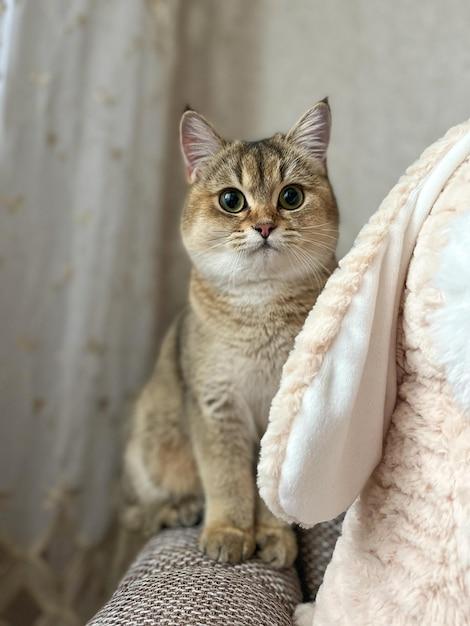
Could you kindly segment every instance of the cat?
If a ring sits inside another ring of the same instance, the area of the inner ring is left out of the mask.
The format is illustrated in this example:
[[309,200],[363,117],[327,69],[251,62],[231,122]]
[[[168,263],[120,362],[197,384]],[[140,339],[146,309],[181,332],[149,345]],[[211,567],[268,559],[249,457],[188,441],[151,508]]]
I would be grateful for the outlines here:
[[128,526],[154,532],[163,526],[193,525],[205,510],[199,546],[210,558],[233,564],[248,559],[258,547],[258,556],[275,567],[292,565],[298,551],[293,529],[273,516],[257,493],[255,476],[259,442],[266,427],[271,401],[279,384],[282,367],[312,305],[336,265],[335,250],[338,233],[338,209],[327,171],[326,157],[331,125],[330,107],[326,98],[307,111],[287,134],[278,133],[268,139],[253,142],[224,140],[202,116],[189,109],[183,114],[180,127],[180,139],[189,185],[181,222],[182,239],[192,263],[188,305],[171,326],[163,342],[155,370],[136,403],[125,458],[125,483],[130,502],[124,517]]

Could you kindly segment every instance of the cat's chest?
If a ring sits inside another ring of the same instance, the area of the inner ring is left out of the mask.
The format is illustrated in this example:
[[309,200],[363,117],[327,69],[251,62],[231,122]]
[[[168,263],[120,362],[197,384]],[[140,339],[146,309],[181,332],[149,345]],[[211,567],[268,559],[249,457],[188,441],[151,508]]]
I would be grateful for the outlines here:
[[262,371],[261,369],[251,369],[248,367],[237,377],[236,386],[236,394],[235,403],[239,408],[241,414],[245,415],[249,429],[253,431],[253,435],[259,439],[265,431],[267,425],[271,403],[274,396],[278,388],[282,366]]
[[265,431],[267,424],[272,400],[278,389],[283,365],[288,355],[296,334],[294,328],[289,332],[284,328],[284,332],[273,335],[268,344],[254,340],[249,350],[239,352],[234,360],[236,367],[232,381],[235,395],[235,402],[238,406],[241,413],[245,415],[254,434],[259,438]]

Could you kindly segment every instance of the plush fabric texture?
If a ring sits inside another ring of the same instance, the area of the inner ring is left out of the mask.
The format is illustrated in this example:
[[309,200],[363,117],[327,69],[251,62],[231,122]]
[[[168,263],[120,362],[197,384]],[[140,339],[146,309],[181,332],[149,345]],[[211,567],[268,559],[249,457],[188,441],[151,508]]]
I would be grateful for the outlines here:
[[[397,373],[397,396],[381,460],[346,515],[341,533],[314,605],[298,607],[296,618],[298,626],[462,626],[470,624],[470,422],[464,406],[466,388],[462,380],[461,359],[467,358],[468,344],[462,345],[470,330],[470,316],[464,314],[468,305],[468,267],[470,259],[467,228],[470,205],[470,157],[458,160],[429,206],[429,214],[417,233],[417,240],[402,289],[391,354]],[[359,236],[357,244],[328,283],[310,317],[285,368],[277,405],[273,405],[259,477],[269,505],[286,513],[279,493],[288,439],[307,392],[337,337],[381,246],[380,236],[387,232],[412,193],[470,131],[469,121],[450,130],[445,137],[429,148],[400,181]],[[319,476],[306,472],[302,479],[314,485]],[[314,506],[315,498],[299,507],[308,513]]]
[[[400,331],[397,352],[401,373],[398,399],[386,441],[383,458],[361,495],[346,516],[342,535],[326,573],[324,585],[319,591],[313,622],[314,626],[349,625],[462,626],[470,624],[470,423],[457,403],[443,366],[439,364],[439,350],[430,320],[443,304],[442,294],[435,286],[434,279],[441,263],[449,232],[446,227],[462,213],[469,211],[468,181],[470,177],[470,163],[468,159],[441,195],[421,232],[409,270],[399,323]],[[469,325],[468,316],[462,323]]]
[[262,441],[258,480],[261,494],[273,511],[288,521],[311,525],[337,515],[353,502],[381,457],[383,440],[396,399],[396,370],[395,355],[397,314],[407,267],[420,229],[447,180],[470,152],[470,135],[462,125],[451,132],[423,156],[387,197],[379,210],[361,232],[351,252],[343,259],[311,312],[284,368],[280,389],[273,401],[268,428]]
[[200,552],[197,547],[198,529],[165,530],[148,543],[128,571],[107,605],[89,622],[88,626],[220,626],[226,624],[232,626],[291,626],[294,607],[301,599],[300,585],[294,568],[275,570],[259,560],[254,559],[239,565],[224,565],[211,560]]
[[[442,251],[437,272],[433,280],[433,286],[441,292],[442,304],[430,318],[436,349],[436,359],[445,366],[447,379],[460,406],[470,420],[470,326],[467,322],[470,317],[470,265],[469,261],[470,239],[470,211],[464,211],[453,220],[449,220],[447,242]],[[470,198],[470,182],[462,177],[459,187],[459,196]]]

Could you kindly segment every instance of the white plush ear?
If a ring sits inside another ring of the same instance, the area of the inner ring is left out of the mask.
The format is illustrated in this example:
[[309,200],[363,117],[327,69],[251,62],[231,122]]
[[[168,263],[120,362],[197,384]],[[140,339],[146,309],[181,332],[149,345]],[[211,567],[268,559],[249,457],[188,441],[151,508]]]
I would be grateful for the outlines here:
[[331,114],[327,97],[306,112],[288,133],[287,138],[297,143],[307,150],[312,156],[324,162],[326,159],[326,154],[330,139],[331,121]]
[[200,169],[214,154],[220,150],[223,145],[223,141],[208,122],[199,114],[191,110],[186,110],[182,117],[180,125],[180,143],[189,182],[194,182]]
[[279,517],[308,526],[336,517],[354,501],[382,456],[382,445],[396,401],[396,331],[398,310],[408,266],[418,234],[436,199],[450,176],[470,153],[470,133],[468,124],[449,131],[449,135],[427,151],[392,191],[377,212],[362,230],[354,246],[331,277],[307,319],[284,368],[279,390],[272,403],[268,427],[262,440],[258,477],[260,493],[271,510]]
[[448,240],[440,255],[440,266],[433,282],[434,286],[442,295],[443,303],[430,318],[430,331],[437,348],[436,360],[445,366],[448,381],[454,393],[455,398],[465,415],[470,419],[470,265],[469,261],[470,249],[470,181],[468,185],[469,192],[465,200],[468,211],[451,221],[448,228]]

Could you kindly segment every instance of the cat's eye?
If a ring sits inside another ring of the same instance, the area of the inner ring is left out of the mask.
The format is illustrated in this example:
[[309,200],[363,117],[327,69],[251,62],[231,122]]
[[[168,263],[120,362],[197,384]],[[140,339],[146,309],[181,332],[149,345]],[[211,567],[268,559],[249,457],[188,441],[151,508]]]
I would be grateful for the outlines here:
[[219,203],[222,209],[230,213],[238,213],[242,211],[246,206],[246,201],[245,197],[242,192],[234,188],[227,188],[222,191],[219,196]]
[[304,195],[302,190],[299,186],[293,185],[289,185],[282,189],[279,196],[278,203],[280,207],[286,210],[294,210],[300,207],[304,200]]

